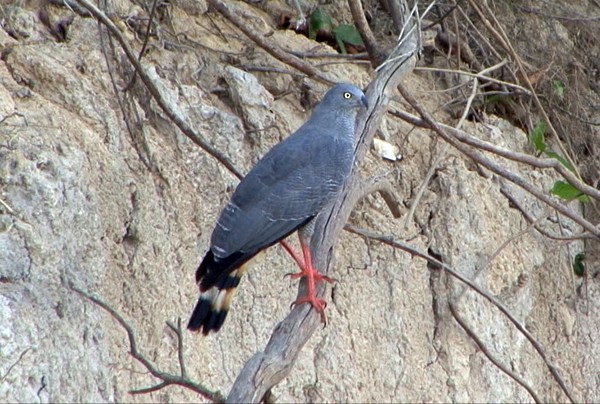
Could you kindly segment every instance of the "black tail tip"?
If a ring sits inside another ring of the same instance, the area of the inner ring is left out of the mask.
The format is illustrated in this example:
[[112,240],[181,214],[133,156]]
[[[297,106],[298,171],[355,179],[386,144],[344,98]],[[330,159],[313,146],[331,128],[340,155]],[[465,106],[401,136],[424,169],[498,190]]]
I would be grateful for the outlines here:
[[211,331],[215,333],[219,331],[223,324],[228,313],[227,309],[214,310],[210,301],[200,298],[191,316],[187,326],[188,330],[195,332],[201,331],[204,336],[208,335]]

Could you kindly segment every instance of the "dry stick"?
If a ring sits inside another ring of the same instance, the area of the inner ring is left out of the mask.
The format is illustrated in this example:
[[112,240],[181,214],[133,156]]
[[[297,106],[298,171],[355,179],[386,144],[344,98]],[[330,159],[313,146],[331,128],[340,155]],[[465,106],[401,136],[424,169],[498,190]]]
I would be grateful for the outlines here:
[[[141,49],[138,54],[138,60],[142,61],[141,60],[146,50],[151,30],[152,25],[154,21],[158,0],[153,0],[152,5],[151,11],[149,16],[145,34]],[[129,90],[134,84],[137,77],[134,70],[134,75],[132,76],[130,81],[125,90]]]
[[450,275],[469,286],[475,292],[487,300],[504,314],[507,318],[527,339],[538,353],[563,391],[567,395],[571,402],[575,402],[566,385],[559,374],[557,368],[549,359],[542,345],[535,338],[503,304],[470,280],[459,273],[449,266],[429,255],[414,248],[409,245],[399,241],[394,240],[393,237],[380,235],[373,233],[369,231],[351,226],[346,226],[345,229],[350,232],[366,238],[379,241],[390,246],[407,252],[410,254],[424,259],[431,263],[440,267]]
[[450,311],[456,321],[476,344],[484,355],[499,369],[524,388],[531,396],[536,403],[541,403],[542,401],[534,390],[520,377],[509,369],[497,358],[488,350],[485,344],[471,328],[467,324],[463,318],[459,315],[454,302],[449,302]]
[[[475,269],[475,272],[472,277],[472,281],[476,281],[484,272],[485,270],[495,259],[509,244],[513,243],[524,235],[530,232],[531,229],[535,227],[535,223],[532,223],[527,226],[527,228],[512,236],[505,240],[481,266]],[[454,302],[458,302],[466,292],[466,288],[458,294],[454,300]]]
[[[256,353],[245,365],[239,374],[227,398],[227,402],[259,402],[265,394],[269,390],[289,374],[300,351],[319,325],[319,315],[307,305],[297,305],[285,319],[276,326],[264,351]],[[401,77],[412,69],[416,60],[416,31],[408,30],[410,36],[389,56],[395,60],[387,64],[369,86],[366,93],[370,106],[367,112],[359,116],[357,130],[358,138],[355,156],[357,164],[362,161],[370,143],[389,102],[388,91],[395,88]],[[353,203],[360,194],[360,180],[355,169],[353,174],[340,193],[333,205],[319,215],[315,222],[315,231],[311,241],[311,250],[315,266],[323,275],[327,275],[330,267],[334,245],[352,210]],[[317,297],[324,297],[325,285],[318,285]],[[301,282],[299,295],[305,294],[305,282]]]
[[[577,215],[561,204],[557,203],[551,198],[533,187],[520,177],[503,168],[498,166],[478,152],[470,149],[445,132],[444,130],[426,110],[401,86],[398,87],[402,95],[415,110],[417,110],[434,131],[459,150],[473,160],[483,165],[490,170],[499,175],[514,183],[544,202],[553,207],[564,215],[572,219],[600,238],[600,231],[587,221],[581,217]],[[546,355],[541,346],[534,340],[530,340],[536,349],[545,361],[551,373],[559,385],[570,401],[575,402],[567,387],[555,367],[550,365],[546,359]],[[519,323],[518,330],[526,331]]]
[[362,38],[369,56],[372,67],[378,67],[386,58],[378,45],[366,19],[362,6],[361,0],[348,0],[348,4],[353,17],[354,23]]
[[183,360],[183,339],[180,320],[177,327],[168,322],[166,324],[178,335],[178,348],[181,374],[178,376],[158,370],[152,362],[139,352],[134,330],[130,324],[114,309],[106,303],[94,296],[69,282],[70,289],[99,306],[110,314],[125,330],[129,339],[130,351],[130,355],[139,362],[155,377],[163,381],[159,384],[148,388],[130,391],[131,394],[140,394],[147,393],[159,390],[170,385],[178,385],[189,389],[214,402],[223,402],[224,398],[220,392],[215,392],[200,384],[194,382],[187,377]]
[[[528,90],[520,85],[497,79],[490,76],[485,76],[482,72],[476,73],[460,70],[448,69],[433,67],[435,68],[429,67],[420,66],[415,68],[415,71],[425,71],[458,74],[467,76],[477,78],[481,80],[498,84],[508,87],[514,88],[522,92],[522,94],[531,96],[534,94]],[[508,61],[505,59],[499,63],[503,65]]]
[[222,164],[233,174],[238,178],[242,178],[242,174],[225,155],[211,145],[199,134],[189,126],[183,112],[169,102],[161,91],[150,77],[133,52],[125,40],[121,32],[111,20],[100,10],[94,5],[87,0],[76,0],[91,13],[94,18],[107,27],[120,44],[128,59],[157,103],[163,111],[179,128],[187,137]]
[[310,64],[294,56],[287,53],[280,48],[271,44],[267,41],[259,34],[251,30],[248,26],[236,13],[232,12],[226,4],[220,0],[207,0],[210,5],[231,22],[248,37],[269,54],[275,58],[295,68],[309,76],[322,82],[329,84],[333,84],[332,80],[323,75],[320,71]]
[[566,151],[550,119],[540,101],[529,79],[521,59],[512,46],[504,30],[489,7],[485,2],[480,4],[485,8],[488,15],[494,22],[500,31],[499,33],[492,25],[479,7],[478,3],[473,0],[468,0],[470,4],[474,9],[484,24],[502,45],[505,49],[512,57],[521,73],[521,75],[527,86],[532,93],[533,99],[552,135],[565,157],[573,167],[577,166]]
[[[527,154],[515,152],[487,142],[470,135],[463,131],[457,130],[450,126],[435,121],[435,124],[439,129],[452,135],[451,137],[446,134],[450,139],[454,138],[461,142],[479,149],[484,150],[508,159],[533,166],[539,168],[552,168],[562,175],[566,180],[583,193],[595,199],[600,200],[600,190],[597,189],[583,182],[569,170],[564,167],[558,160],[551,158],[540,158]],[[424,119],[403,111],[393,110],[390,113],[416,126],[429,129],[433,128],[428,119]],[[598,230],[591,232],[598,235]]]
[[29,347],[24,350],[21,353],[14,363],[11,364],[3,375],[0,375],[0,382],[4,382],[4,380],[8,377],[11,372],[19,363],[27,353],[31,350],[32,350],[32,347]]
[[[415,196],[405,220],[405,229],[408,229],[415,213],[417,207],[432,177],[441,161],[445,156],[451,144],[446,143],[444,147],[436,157],[430,167]],[[507,62],[505,61],[500,62],[500,63],[488,68],[481,70],[478,74],[473,77],[472,91],[468,99],[462,115],[456,127],[459,131],[467,117],[467,116],[477,92],[478,84],[478,76],[482,76],[503,66]]]
[[379,193],[386,204],[390,212],[394,218],[398,218],[402,216],[402,213],[398,203],[399,198],[396,195],[390,182],[381,175],[376,175],[367,180],[366,184],[361,189],[362,193],[359,198],[359,200],[373,193]]
[[536,219],[529,213],[525,209],[512,194],[506,185],[505,181],[501,181],[500,191],[509,201],[514,207],[520,211],[522,215],[529,223],[533,225],[536,230],[546,237],[559,241],[570,241],[595,238],[593,235],[586,233],[575,234],[571,236],[563,236],[552,233],[544,229],[539,223],[543,217]]
[[396,29],[397,29],[399,33],[402,28],[403,22],[404,21],[403,17],[404,13],[401,6],[406,4],[399,2],[395,0],[386,0],[387,10],[391,17]]

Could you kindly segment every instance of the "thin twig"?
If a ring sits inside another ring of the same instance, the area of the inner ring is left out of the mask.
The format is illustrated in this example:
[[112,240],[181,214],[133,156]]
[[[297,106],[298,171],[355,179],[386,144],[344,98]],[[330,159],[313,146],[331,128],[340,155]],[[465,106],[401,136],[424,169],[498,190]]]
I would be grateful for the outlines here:
[[[572,185],[585,194],[600,201],[600,190],[593,187],[583,182],[569,170],[559,161],[553,158],[539,158],[532,155],[513,151],[490,143],[470,135],[465,132],[439,122],[435,122],[437,126],[450,134],[459,141],[466,144],[474,147],[517,162],[527,164],[539,168],[552,168],[566,179]],[[409,113],[398,110],[390,110],[391,114],[407,122],[419,127],[431,129],[432,127],[428,119],[418,117]]]
[[130,62],[152,96],[162,110],[179,128],[186,136],[218,161],[237,177],[242,179],[242,174],[224,154],[212,146],[199,134],[189,125],[187,119],[182,111],[174,105],[171,105],[153,80],[148,74],[135,55],[125,40],[121,32],[111,20],[100,10],[94,5],[87,0],[76,0],[92,14],[94,18],[104,25],[118,41]]
[[[479,16],[482,22],[495,37],[510,55],[521,73],[522,78],[532,94],[532,98],[535,104],[542,116],[551,134],[564,156],[574,168],[577,166],[565,149],[546,111],[542,105],[536,93],[524,67],[521,58],[514,49],[503,28],[496,18],[495,14],[486,3],[481,3],[474,0],[467,0],[471,6]],[[491,24],[490,20],[496,24],[497,29]],[[480,7],[480,6],[487,12],[487,17]],[[579,173],[577,171],[577,177],[580,177]]]
[[379,241],[392,247],[400,249],[425,260],[444,269],[448,274],[464,283],[499,309],[507,318],[526,338],[538,353],[546,365],[556,382],[571,402],[576,402],[566,384],[560,375],[556,366],[549,359],[542,345],[534,337],[503,304],[470,280],[459,273],[444,263],[404,243],[394,240],[393,237],[378,235],[368,231],[347,225],[345,229],[350,232],[370,239]]
[[522,205],[510,191],[505,181],[501,181],[500,191],[516,209],[520,211],[525,220],[531,224],[539,232],[543,235],[551,239],[559,241],[570,241],[596,238],[592,234],[582,233],[567,236],[558,235],[545,230],[539,223],[543,217],[536,219],[528,212],[525,209]]
[[237,13],[231,11],[228,5],[220,0],[208,0],[208,3],[222,15],[230,21],[249,38],[270,55],[286,64],[291,66],[311,77],[327,84],[333,84],[333,81],[325,76],[320,71],[310,64],[294,56],[287,53],[279,47],[271,44],[267,41],[259,34],[251,29],[246,22],[243,21]]
[[[140,61],[145,53],[147,46],[151,30],[152,25],[154,21],[158,0],[153,0],[151,9],[146,28],[146,32],[145,32],[143,41],[142,46],[138,54],[138,61]],[[134,73],[131,78],[129,82],[126,86],[125,90],[132,88],[136,81],[137,75],[134,70]]]
[[[211,390],[206,387],[191,380],[184,376],[185,372],[185,366],[181,366],[181,375],[176,375],[161,371],[138,350],[135,333],[131,325],[114,309],[105,302],[85,291],[76,287],[73,283],[69,283],[69,287],[75,292],[97,305],[109,313],[123,328],[126,332],[129,340],[130,349],[129,352],[132,357],[139,362],[156,378],[162,380],[162,382],[152,387],[129,391],[132,394],[142,394],[156,391],[171,385],[178,385],[191,390],[197,393],[201,396],[213,402],[223,402],[224,398],[222,394]],[[178,345],[180,365],[182,362],[182,350],[183,338],[179,321],[179,327],[172,327],[172,324],[166,323],[178,336]]]
[[177,325],[175,325],[169,321],[166,322],[167,326],[176,334],[177,338],[178,353],[178,357],[180,368],[180,374],[182,378],[187,378],[187,372],[184,358],[183,353],[183,333],[181,325],[181,320],[179,317],[177,320]]
[[462,70],[449,69],[433,67],[427,67],[421,66],[415,68],[415,71],[435,72],[442,73],[448,73],[462,75],[479,79],[483,81],[487,81],[502,85],[508,87],[514,88],[520,91],[522,94],[530,96],[533,95],[531,91],[517,84],[508,82],[491,77],[481,73],[474,73]]
[[536,403],[541,403],[542,401],[534,390],[520,377],[509,369],[487,349],[485,344],[478,336],[467,324],[465,320],[459,315],[454,303],[450,300],[449,305],[450,311],[456,321],[476,344],[482,352],[494,365],[526,390],[531,396]]
[[0,376],[0,382],[3,382],[13,369],[23,358],[23,357],[33,348],[29,347],[22,351],[21,353],[14,363],[11,364],[6,371],[5,374]]
[[[453,146],[473,160],[481,164],[498,175],[514,183],[540,200],[576,222],[591,233],[600,238],[600,229],[561,203],[534,187],[521,177],[506,169],[497,165],[479,152],[469,148],[454,137],[449,135],[449,130],[435,120],[428,111],[424,108],[400,85],[399,90],[403,96],[409,103],[424,119],[427,125]],[[583,189],[592,188],[586,185],[584,188],[580,182],[572,184],[585,193],[588,193]],[[597,195],[600,191],[591,189],[590,193]],[[453,135],[461,132],[459,131],[453,131]],[[550,165],[555,167],[556,160]],[[572,173],[569,176],[574,177]],[[560,171],[558,167],[555,168]]]

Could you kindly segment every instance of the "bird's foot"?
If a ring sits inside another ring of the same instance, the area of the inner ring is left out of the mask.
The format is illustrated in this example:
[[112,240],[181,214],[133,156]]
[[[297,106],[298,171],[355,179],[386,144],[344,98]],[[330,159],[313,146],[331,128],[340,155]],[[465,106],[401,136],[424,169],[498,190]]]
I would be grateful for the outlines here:
[[334,279],[321,274],[318,272],[310,265],[310,266],[301,267],[301,272],[290,274],[291,279],[306,278],[306,288],[307,286],[306,294],[295,301],[292,306],[305,303],[309,303],[319,314],[323,325],[327,323],[325,312],[326,302],[316,296],[316,287],[319,282],[324,282],[333,283]]
[[309,303],[319,314],[321,318],[321,322],[325,325],[327,324],[327,319],[325,314],[325,310],[327,303],[323,299],[317,298],[313,291],[312,295],[308,293],[306,295],[299,298],[294,302],[292,303],[291,307],[300,304]]
[[321,274],[315,270],[310,270],[312,269],[307,270],[302,268],[300,272],[294,273],[288,273],[284,276],[288,276],[292,279],[298,279],[304,277],[310,276],[314,279],[315,285],[319,282],[335,283],[337,280],[333,278]]

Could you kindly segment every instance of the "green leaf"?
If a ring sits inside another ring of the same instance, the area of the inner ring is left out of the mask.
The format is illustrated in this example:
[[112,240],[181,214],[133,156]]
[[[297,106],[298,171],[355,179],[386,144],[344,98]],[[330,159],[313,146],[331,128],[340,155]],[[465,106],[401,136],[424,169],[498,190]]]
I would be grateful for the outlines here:
[[309,38],[316,41],[317,34],[319,31],[326,32],[331,32],[333,25],[331,17],[329,15],[319,8],[317,8],[310,16],[308,26],[309,34]]
[[332,31],[336,39],[337,40],[341,40],[345,43],[353,45],[358,46],[364,45],[362,38],[359,32],[354,25],[345,24],[341,24]]
[[575,255],[572,266],[573,270],[573,271],[577,276],[581,277],[585,275],[585,264],[584,266],[585,253],[582,252]]
[[588,202],[589,198],[578,189],[569,183],[562,181],[556,181],[553,186],[549,192],[563,199],[567,200],[571,200],[576,198],[583,202]]
[[554,94],[561,98],[563,97],[565,89],[565,85],[562,81],[558,80],[552,80],[552,85]]
[[566,168],[572,172],[575,173],[575,169],[574,168],[569,161],[564,158],[558,154],[551,150],[550,151],[546,151],[545,154],[549,157],[553,158],[557,160]]
[[537,153],[541,153],[545,151],[547,147],[545,141],[544,135],[546,131],[546,126],[543,122],[539,122],[533,129],[530,135],[530,140],[534,148]]

